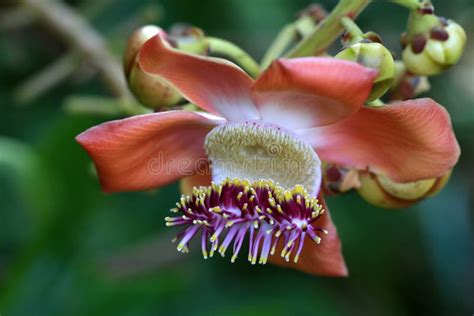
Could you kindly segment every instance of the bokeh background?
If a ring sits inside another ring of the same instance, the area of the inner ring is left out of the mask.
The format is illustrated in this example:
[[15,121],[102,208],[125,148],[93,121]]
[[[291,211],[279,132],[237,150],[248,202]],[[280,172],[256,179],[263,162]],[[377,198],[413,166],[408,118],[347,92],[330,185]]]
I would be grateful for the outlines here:
[[[474,4],[471,0],[435,1],[436,13],[457,20],[467,30],[469,42],[462,61],[450,71],[431,79],[432,89],[429,95],[449,109],[463,154],[447,187],[437,196],[402,211],[388,211],[368,205],[356,193],[330,198],[329,205],[343,243],[344,252],[351,275],[344,279],[316,277],[272,266],[252,266],[243,259],[232,265],[227,258],[202,259],[196,247],[187,255],[178,254],[170,242],[172,231],[165,228],[163,218],[180,194],[177,185],[146,193],[103,194],[91,170],[89,159],[74,140],[74,135],[109,118],[74,113],[68,105],[79,96],[108,97],[109,93],[88,60],[77,62],[70,43],[23,9],[16,7],[13,1],[2,0],[0,6],[0,312],[1,316],[84,315],[303,315],[472,315],[474,311],[473,205],[474,161]],[[203,28],[208,34],[233,41],[259,59],[280,28],[294,18],[295,14],[310,3],[304,0],[200,0],[72,0],[68,2],[101,36],[113,54],[120,58],[128,35],[139,25],[153,23],[166,27],[176,22],[188,22]],[[399,35],[404,30],[407,13],[405,9],[384,1],[375,1],[357,19],[362,29],[377,31],[393,51],[399,55]],[[37,75],[53,66],[64,78],[49,86],[49,76],[34,81]],[[328,10],[335,5],[335,1],[321,1]]]

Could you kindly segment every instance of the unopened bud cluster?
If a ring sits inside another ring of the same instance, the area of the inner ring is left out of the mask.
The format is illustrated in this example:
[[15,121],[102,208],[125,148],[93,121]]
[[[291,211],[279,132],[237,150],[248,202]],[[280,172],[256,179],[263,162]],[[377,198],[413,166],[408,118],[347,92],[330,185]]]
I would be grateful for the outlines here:
[[414,74],[428,76],[435,75],[440,73],[458,62],[461,57],[465,47],[466,39],[466,34],[462,27],[454,21],[439,17],[433,14],[434,11],[426,6],[410,13],[407,32],[402,37],[402,44],[404,48],[402,56],[404,62],[408,70]]

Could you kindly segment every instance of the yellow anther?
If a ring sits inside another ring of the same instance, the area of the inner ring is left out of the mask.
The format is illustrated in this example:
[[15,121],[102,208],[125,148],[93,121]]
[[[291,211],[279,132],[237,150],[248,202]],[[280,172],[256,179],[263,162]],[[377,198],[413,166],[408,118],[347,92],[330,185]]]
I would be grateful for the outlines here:
[[284,214],[284,213],[280,204],[277,204],[277,211],[282,214]]
[[224,246],[220,246],[219,248],[219,252],[223,258],[225,255],[226,248]]
[[294,260],[293,259],[294,263],[297,263],[299,259],[299,255],[295,255]]
[[221,208],[218,206],[214,207],[210,209],[211,212],[220,213],[222,212]]

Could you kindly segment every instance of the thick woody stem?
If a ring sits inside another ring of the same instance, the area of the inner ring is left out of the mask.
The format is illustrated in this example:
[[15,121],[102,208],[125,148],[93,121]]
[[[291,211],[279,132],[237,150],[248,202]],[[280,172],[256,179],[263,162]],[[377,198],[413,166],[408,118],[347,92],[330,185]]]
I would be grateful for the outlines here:
[[323,53],[341,34],[344,30],[344,26],[340,22],[342,17],[348,17],[353,19],[369,4],[370,0],[341,0],[329,15],[309,34],[302,39],[299,44],[288,53],[285,57],[290,58],[315,55]]

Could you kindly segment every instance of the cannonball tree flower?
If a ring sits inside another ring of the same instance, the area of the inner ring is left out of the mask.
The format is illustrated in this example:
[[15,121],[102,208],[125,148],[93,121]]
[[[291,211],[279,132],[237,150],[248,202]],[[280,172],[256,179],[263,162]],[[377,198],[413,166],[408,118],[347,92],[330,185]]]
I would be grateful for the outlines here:
[[[178,250],[186,252],[190,241],[200,230],[203,255],[216,251],[223,254],[233,241],[233,260],[238,254],[244,238],[249,237],[249,261],[265,263],[267,258],[274,263],[302,270],[308,273],[336,276],[348,275],[342,254],[340,240],[320,192],[321,176],[321,159],[355,168],[376,171],[399,181],[409,181],[442,175],[456,163],[460,150],[452,131],[448,114],[442,106],[429,99],[406,101],[379,108],[363,107],[377,72],[352,62],[328,58],[310,57],[276,61],[254,81],[241,69],[225,60],[187,54],[173,49],[158,35],[146,42],[139,53],[139,64],[144,71],[162,78],[172,85],[187,99],[207,112],[170,111],[143,115],[105,123],[83,132],[77,139],[94,161],[103,189],[108,192],[142,190],[159,187],[193,174],[190,182],[197,186],[191,196],[183,196],[174,210],[180,216],[167,218],[168,225],[185,227],[177,236]],[[198,171],[209,161],[211,165],[213,184],[209,186],[209,180]]]

